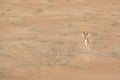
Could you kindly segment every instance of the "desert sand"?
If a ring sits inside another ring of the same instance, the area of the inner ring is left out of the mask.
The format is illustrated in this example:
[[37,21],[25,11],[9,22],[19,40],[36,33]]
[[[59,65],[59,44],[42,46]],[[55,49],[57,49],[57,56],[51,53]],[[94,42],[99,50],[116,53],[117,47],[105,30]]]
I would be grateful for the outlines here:
[[[0,0],[0,80],[120,80],[120,4],[120,0]],[[83,32],[88,32],[87,38],[89,41],[89,47],[86,48],[84,44],[85,38]]]

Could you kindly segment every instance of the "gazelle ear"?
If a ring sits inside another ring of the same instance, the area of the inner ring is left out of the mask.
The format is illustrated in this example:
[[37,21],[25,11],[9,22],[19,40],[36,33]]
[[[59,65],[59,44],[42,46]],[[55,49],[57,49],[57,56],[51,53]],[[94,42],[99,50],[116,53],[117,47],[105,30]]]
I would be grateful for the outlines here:
[[91,34],[89,33],[88,32],[87,37],[90,37]]
[[88,34],[88,32],[86,32],[86,37]]
[[85,30],[82,34],[82,35],[85,39],[87,36]]
[[90,33],[88,32],[83,32],[83,36],[85,37],[89,37],[90,35]]
[[88,34],[88,32],[83,32],[84,36],[87,36]]
[[86,37],[86,32],[84,32],[83,33]]

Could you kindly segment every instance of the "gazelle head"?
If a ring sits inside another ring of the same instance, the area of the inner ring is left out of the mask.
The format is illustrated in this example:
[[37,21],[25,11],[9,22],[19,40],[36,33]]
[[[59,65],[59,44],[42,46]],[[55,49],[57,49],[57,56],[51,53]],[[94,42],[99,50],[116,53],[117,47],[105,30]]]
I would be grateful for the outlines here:
[[89,34],[88,32],[83,32],[83,34],[85,38],[86,39]]

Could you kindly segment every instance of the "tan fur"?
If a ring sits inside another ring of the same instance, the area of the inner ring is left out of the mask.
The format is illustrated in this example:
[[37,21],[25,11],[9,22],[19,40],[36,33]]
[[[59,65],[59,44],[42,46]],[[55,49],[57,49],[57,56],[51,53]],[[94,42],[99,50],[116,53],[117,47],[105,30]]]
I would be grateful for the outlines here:
[[82,33],[84,34],[84,44],[85,48],[87,48],[88,51],[89,49],[89,43],[88,34],[90,33],[87,32]]

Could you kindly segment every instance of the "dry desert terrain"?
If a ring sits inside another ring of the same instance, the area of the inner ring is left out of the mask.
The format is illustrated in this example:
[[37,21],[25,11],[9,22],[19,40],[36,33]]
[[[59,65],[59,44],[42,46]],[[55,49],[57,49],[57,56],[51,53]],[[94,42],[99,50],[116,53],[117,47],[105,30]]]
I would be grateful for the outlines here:
[[[0,0],[0,80],[120,80],[120,0]],[[84,32],[88,32],[87,38],[89,41],[89,46],[85,48],[85,39]]]

